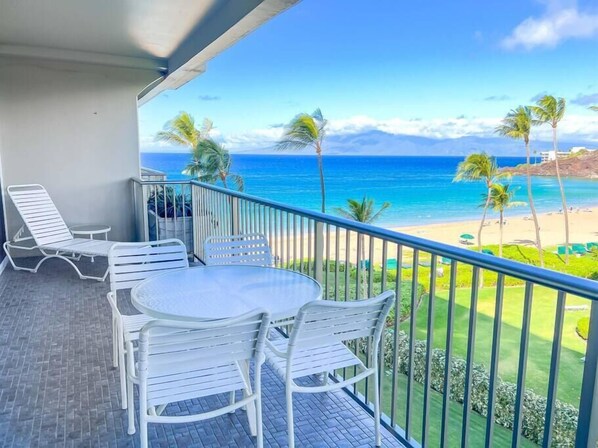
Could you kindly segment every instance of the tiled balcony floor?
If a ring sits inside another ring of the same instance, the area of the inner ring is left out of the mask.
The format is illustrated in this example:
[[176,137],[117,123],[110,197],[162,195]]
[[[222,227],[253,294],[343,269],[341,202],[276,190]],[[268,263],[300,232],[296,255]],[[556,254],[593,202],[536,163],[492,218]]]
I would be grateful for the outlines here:
[[[126,434],[126,413],[119,407],[117,371],[111,367],[111,320],[109,306],[105,297],[110,285],[89,280],[80,280],[66,263],[51,259],[43,265],[39,273],[15,272],[9,266],[0,277],[0,447],[61,446],[78,447],[139,446],[138,435],[130,436]],[[342,391],[325,394],[295,395],[295,415],[296,443],[298,447],[325,447],[374,446],[373,419]],[[254,440],[250,437],[245,412],[238,412],[195,424],[177,425],[150,425],[150,443],[157,447],[187,447],[254,446]],[[286,415],[283,383],[266,367],[264,372],[263,385],[265,446],[286,446]],[[179,405],[171,405],[166,412],[184,412],[186,408],[201,409],[210,403],[205,400],[192,400]],[[383,430],[383,446],[402,446],[387,431]],[[218,397],[211,400],[222,400],[226,397]],[[101,265],[97,262],[94,267],[100,269]]]

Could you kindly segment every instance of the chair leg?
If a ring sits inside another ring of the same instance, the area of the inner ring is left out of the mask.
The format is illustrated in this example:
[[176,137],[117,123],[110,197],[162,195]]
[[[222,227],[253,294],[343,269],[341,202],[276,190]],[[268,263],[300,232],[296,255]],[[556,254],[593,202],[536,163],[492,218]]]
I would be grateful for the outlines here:
[[[229,404],[231,405],[235,403],[235,391],[231,391],[233,392],[230,392]],[[228,412],[230,413],[228,414],[233,414],[235,411],[236,410],[232,410]]]
[[256,396],[255,407],[256,405],[256,416],[257,438],[256,443],[258,448],[263,448],[263,423],[262,419],[261,382],[261,366],[256,364],[254,386],[254,393]]
[[375,431],[375,443],[376,447],[381,447],[380,417],[380,393],[378,371],[377,367],[373,375],[374,379],[374,409]]
[[[121,409],[127,409],[127,384],[126,365],[125,358],[126,354],[126,350],[124,346],[124,336],[121,329],[119,327],[117,336],[118,344],[118,351],[119,377],[121,393]],[[133,353],[129,355],[134,356]]]
[[295,445],[294,440],[294,427],[293,412],[292,391],[288,383],[286,386],[286,394],[287,416],[288,438],[288,442],[289,448],[294,448]]
[[140,444],[141,448],[148,448],[148,430],[147,426],[148,424],[146,418],[140,414]]
[[113,367],[116,368],[118,367],[118,338],[117,334],[118,328],[117,329],[118,322],[117,318],[113,315],[112,322],[112,340],[113,350],[112,354],[113,358]]
[[[243,391],[243,399],[253,395],[249,371],[249,361],[241,361],[240,366],[243,376],[245,380],[246,387]],[[250,402],[245,407],[250,428],[250,432],[252,436],[257,436],[256,419],[256,409],[255,402]]]
[[[127,431],[130,436],[136,432],[134,419],[135,417],[134,388],[133,382],[129,379],[127,379],[127,385],[128,405],[127,409],[128,419],[128,429]],[[143,434],[141,437],[143,444]],[[140,417],[140,426],[141,424],[141,415]],[[143,428],[143,426],[140,427]]]

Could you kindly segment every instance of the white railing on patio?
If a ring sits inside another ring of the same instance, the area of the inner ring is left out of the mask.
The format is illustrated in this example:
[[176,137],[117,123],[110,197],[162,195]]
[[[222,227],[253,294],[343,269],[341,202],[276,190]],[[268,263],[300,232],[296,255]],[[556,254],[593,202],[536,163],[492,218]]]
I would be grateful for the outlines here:
[[[558,446],[595,447],[598,434],[597,386],[598,346],[598,282],[507,260],[268,200],[194,181],[146,182],[133,179],[138,236],[140,240],[174,237],[173,232],[182,232],[189,251],[199,261],[203,256],[203,241],[210,236],[260,232],[267,236],[278,267],[300,271],[316,278],[323,285],[325,299],[346,301],[369,297],[392,288],[397,294],[394,316],[388,321],[380,356],[384,367],[380,376],[383,422],[406,446]],[[567,302],[590,307],[591,322],[585,358],[578,366],[561,365],[562,340]],[[534,311],[539,306],[551,307],[552,332],[539,341],[532,332]],[[371,387],[367,382],[347,392],[371,412]],[[521,328],[510,327],[503,316],[504,304],[520,303],[517,319]],[[160,202],[160,194],[169,196],[169,188],[184,211],[167,212],[169,204]],[[504,364],[513,361],[517,364],[512,383],[501,380]],[[559,374],[564,369],[578,369],[571,375],[574,384],[559,384]],[[546,352],[543,371],[538,372],[536,352],[541,345]],[[501,347],[505,335],[512,336],[514,331],[517,340],[516,347]],[[349,368],[333,373],[333,380],[353,375]],[[370,348],[366,342],[351,348],[364,356]],[[481,300],[490,295],[492,308],[480,310]],[[187,240],[188,226],[188,212],[192,218],[192,236]],[[167,223],[158,224],[160,216],[173,218]],[[534,377],[533,392],[527,378]],[[489,357],[479,359],[485,350]],[[534,371],[527,372],[530,362]]]

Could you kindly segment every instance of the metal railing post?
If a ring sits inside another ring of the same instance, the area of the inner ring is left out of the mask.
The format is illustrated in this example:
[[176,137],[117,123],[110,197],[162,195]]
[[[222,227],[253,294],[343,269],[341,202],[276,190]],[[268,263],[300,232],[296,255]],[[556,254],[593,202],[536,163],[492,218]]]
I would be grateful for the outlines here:
[[587,347],[581,389],[581,396],[575,446],[577,448],[595,448],[598,438],[598,328],[598,302],[592,301],[591,308],[590,325],[587,343]]
[[239,198],[235,197],[230,197],[231,201],[231,232],[234,236],[240,233],[240,223],[239,202]]
[[147,193],[148,188],[146,188],[146,185],[141,184],[142,198],[142,215],[141,219],[143,231],[143,241],[149,241],[149,232],[148,211],[148,203],[149,197]]
[[199,213],[198,196],[197,192],[198,188],[195,185],[191,184],[191,212],[193,219],[193,253],[194,257],[200,260],[202,259],[203,255],[200,251],[202,246],[202,241],[200,241],[199,230]]
[[[314,258],[314,278],[320,283],[322,283],[323,277],[323,267],[324,245],[324,223],[320,221],[315,221],[314,232],[315,230],[314,241],[314,251],[315,249]],[[326,295],[323,296],[326,298]]]

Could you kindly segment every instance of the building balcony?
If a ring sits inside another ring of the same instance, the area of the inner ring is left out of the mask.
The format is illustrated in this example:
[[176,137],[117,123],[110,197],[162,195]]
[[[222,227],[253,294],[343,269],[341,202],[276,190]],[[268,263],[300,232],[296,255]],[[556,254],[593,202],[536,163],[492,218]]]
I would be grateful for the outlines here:
[[[298,270],[317,279],[323,286],[325,300],[358,300],[392,288],[398,293],[394,312],[388,320],[380,354],[383,446],[430,446],[595,446],[595,405],[598,350],[598,283],[306,210],[199,183],[132,180],[134,211],[139,241],[175,237],[184,241],[195,263],[201,264],[206,236],[258,232],[267,236],[278,268]],[[120,409],[118,371],[112,367],[110,309],[105,297],[110,287],[106,282],[81,281],[64,261],[48,260],[36,275],[6,269],[0,278],[2,337],[0,347],[0,434],[5,446],[138,446],[139,436],[127,436],[127,413]],[[371,384],[364,383],[334,393],[299,395],[294,402],[297,446],[374,446]],[[150,446],[254,446],[243,410],[210,420],[187,425],[150,425]],[[287,446],[284,383],[266,366],[263,376],[265,446]],[[568,345],[569,309],[590,309],[592,318],[585,353],[576,352]],[[226,403],[226,396],[168,406],[165,412],[176,414]],[[366,359],[369,347],[366,340],[349,347]],[[85,270],[103,272],[106,262],[86,262]],[[351,371],[333,371],[331,380],[350,377]]]

